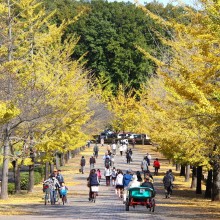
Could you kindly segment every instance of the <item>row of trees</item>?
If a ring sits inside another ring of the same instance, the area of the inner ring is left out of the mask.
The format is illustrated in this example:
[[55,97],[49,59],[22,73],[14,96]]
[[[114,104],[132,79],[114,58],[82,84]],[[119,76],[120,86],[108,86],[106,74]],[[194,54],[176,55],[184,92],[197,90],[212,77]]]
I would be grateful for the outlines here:
[[[152,78],[143,89],[140,95],[140,103],[141,105],[140,114],[144,122],[141,126],[145,127],[146,131],[158,145],[158,149],[168,158],[179,164],[197,167],[198,179],[202,167],[209,171],[208,179],[207,191],[211,193],[212,200],[220,200],[220,150],[219,146],[220,138],[220,101],[219,66],[220,60],[219,55],[220,41],[219,4],[215,1],[207,1],[205,0],[200,2],[202,9],[196,11],[189,8],[187,12],[187,17],[191,19],[190,23],[184,24],[172,20],[166,21],[143,7],[140,7],[161,26],[165,28],[172,28],[172,39],[168,40],[161,36],[161,41],[172,48],[172,57],[166,57],[162,60],[153,59],[158,64],[157,76]],[[147,58],[152,55],[145,51]],[[201,193],[201,189],[197,189],[197,193]]]
[[[33,154],[42,162],[52,162],[56,153],[66,153],[85,144],[86,139],[90,139],[89,134],[96,134],[109,122],[115,130],[132,130],[137,132],[150,134],[151,138],[158,146],[158,150],[168,158],[179,164],[203,167],[213,171],[212,200],[219,200],[220,193],[219,142],[219,33],[219,6],[215,1],[207,0],[200,1],[205,6],[200,10],[170,6],[163,11],[163,7],[159,4],[155,3],[151,5],[137,7],[129,3],[109,3],[102,1],[80,2],[68,1],[66,6],[59,2],[43,1],[50,9],[46,12],[43,8],[43,4],[35,0],[24,0],[12,1],[8,0],[0,3],[1,28],[0,77],[0,120],[2,143],[4,153],[2,159],[3,169],[1,198],[7,198],[7,192],[8,170],[12,161],[19,178],[19,169],[22,164],[30,165],[30,180],[29,191],[33,190]],[[85,64],[91,71],[86,70],[84,64],[85,59],[89,61]],[[64,7],[56,13],[57,5]],[[81,34],[80,41],[74,30]],[[153,77],[146,83],[149,74]],[[19,180],[16,185],[19,192]],[[74,25],[76,19],[78,23]]]
[[[127,92],[126,87],[120,86],[116,97],[108,99],[110,109],[114,112],[115,118],[113,122],[113,127],[117,130],[118,126],[123,130],[133,130],[150,134],[151,138],[156,145],[158,150],[175,163],[187,168],[186,181],[188,180],[190,166],[193,166],[193,181],[197,173],[197,193],[202,193],[201,188],[201,182],[202,168],[208,171],[208,175],[206,193],[206,197],[211,197],[213,201],[220,201],[220,150],[219,146],[220,138],[220,99],[219,68],[220,28],[219,5],[216,1],[204,0],[200,2],[201,10],[196,10],[185,7],[186,14],[184,19],[188,22],[179,22],[175,19],[164,19],[160,16],[151,12],[145,7],[139,6],[144,12],[154,20],[161,29],[170,30],[171,39],[166,38],[158,32],[156,33],[161,42],[171,49],[160,60],[144,48],[138,47],[141,52],[158,66],[156,75],[142,85],[141,89]],[[106,93],[110,93],[107,89]]]
[[[5,200],[8,196],[8,172],[12,165],[12,160],[16,174],[16,191],[19,192],[20,186],[19,184],[20,168],[22,164],[29,165],[29,191],[33,191],[34,156],[41,162],[49,162],[53,163],[54,156],[57,152],[64,153],[84,145],[86,140],[90,139],[90,132],[102,119],[107,121],[108,115],[104,105],[98,101],[98,97],[96,93],[89,88],[92,86],[88,73],[83,66],[79,59],[75,61],[71,58],[78,40],[74,35],[63,40],[64,31],[68,25],[77,20],[77,18],[63,22],[58,25],[50,22],[56,11],[50,13],[46,12],[41,2],[33,0],[23,0],[13,1],[9,0],[0,2],[0,25],[1,29],[0,40],[0,114],[1,142],[3,146],[2,151],[1,163],[3,168],[2,175],[1,198]],[[101,109],[106,112],[101,118],[97,109]]]

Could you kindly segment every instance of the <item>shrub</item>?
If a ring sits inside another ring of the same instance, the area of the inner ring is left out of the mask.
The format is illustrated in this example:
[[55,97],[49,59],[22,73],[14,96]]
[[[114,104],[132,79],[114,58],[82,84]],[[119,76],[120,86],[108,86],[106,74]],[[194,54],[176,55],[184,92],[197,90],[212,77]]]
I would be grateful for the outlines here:
[[14,194],[15,192],[15,184],[13,183],[8,183],[8,193],[10,194]]
[[27,190],[28,188],[29,177],[29,173],[27,172],[22,172],[21,175],[21,184],[20,182],[21,186],[21,190]]
[[41,165],[36,167],[35,166],[34,171],[40,173],[40,174],[42,178],[45,174],[45,166],[43,165]]
[[36,185],[40,183],[41,181],[42,183],[42,178],[41,173],[37,172],[34,172],[34,184]]
[[[28,189],[29,179],[29,173],[27,172],[22,172],[21,175],[21,190],[26,190]],[[34,183],[35,185],[40,183],[42,179],[41,174],[38,172],[34,172]]]

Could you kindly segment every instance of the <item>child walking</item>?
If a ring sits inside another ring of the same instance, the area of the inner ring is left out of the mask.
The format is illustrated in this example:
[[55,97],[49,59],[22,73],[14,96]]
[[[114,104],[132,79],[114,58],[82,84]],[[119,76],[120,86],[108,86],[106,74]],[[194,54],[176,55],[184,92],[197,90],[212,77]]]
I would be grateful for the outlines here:
[[101,178],[101,173],[100,169],[97,169],[97,176],[100,184]]

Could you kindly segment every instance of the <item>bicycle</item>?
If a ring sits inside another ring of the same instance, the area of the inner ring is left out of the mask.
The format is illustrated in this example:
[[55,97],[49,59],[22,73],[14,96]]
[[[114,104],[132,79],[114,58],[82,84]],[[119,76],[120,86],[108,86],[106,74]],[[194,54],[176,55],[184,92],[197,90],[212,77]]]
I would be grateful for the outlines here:
[[50,189],[49,184],[44,183],[43,186],[43,192],[45,192],[44,201],[44,203],[46,206],[48,202],[49,204],[50,200]]

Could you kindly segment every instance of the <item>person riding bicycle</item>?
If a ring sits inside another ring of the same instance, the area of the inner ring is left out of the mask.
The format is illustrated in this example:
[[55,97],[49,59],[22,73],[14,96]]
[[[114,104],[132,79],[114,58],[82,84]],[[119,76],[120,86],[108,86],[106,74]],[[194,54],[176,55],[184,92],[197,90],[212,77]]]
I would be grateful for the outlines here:
[[50,179],[45,180],[44,183],[48,183],[49,185],[50,190],[50,194],[51,204],[54,205],[56,201],[57,189],[61,188],[60,187],[60,185],[54,174],[53,174],[48,178]]

